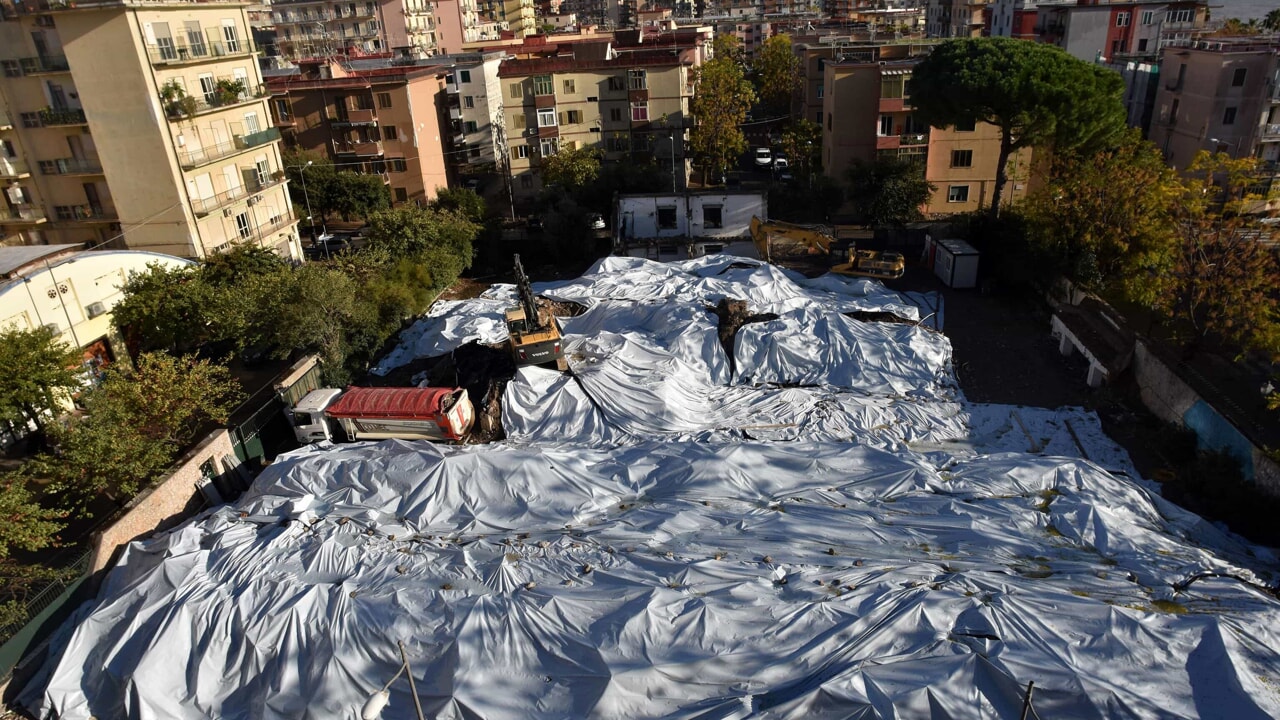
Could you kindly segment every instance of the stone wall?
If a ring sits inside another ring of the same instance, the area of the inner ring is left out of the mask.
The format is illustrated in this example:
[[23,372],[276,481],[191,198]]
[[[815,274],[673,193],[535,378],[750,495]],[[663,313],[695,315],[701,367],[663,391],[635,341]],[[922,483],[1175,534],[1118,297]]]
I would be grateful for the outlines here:
[[[217,491],[202,473],[201,466],[211,461],[215,475],[242,473],[234,451],[231,436],[227,430],[220,429],[211,433],[176,463],[171,474],[161,482],[142,492],[127,505],[124,514],[97,537],[89,571],[93,573],[111,566],[119,548],[136,539],[174,526],[202,508],[211,500],[218,501]],[[210,494],[208,499],[200,490],[203,485]]]

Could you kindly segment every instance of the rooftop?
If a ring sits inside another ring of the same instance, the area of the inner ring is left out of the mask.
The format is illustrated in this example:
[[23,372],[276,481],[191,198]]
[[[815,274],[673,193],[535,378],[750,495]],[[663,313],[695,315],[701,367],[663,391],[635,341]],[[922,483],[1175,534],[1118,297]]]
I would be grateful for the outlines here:
[[84,244],[64,244],[60,245],[8,246],[0,247],[0,279],[7,279],[24,274],[26,270],[35,269],[37,265],[42,268],[44,262],[57,260],[84,249]]

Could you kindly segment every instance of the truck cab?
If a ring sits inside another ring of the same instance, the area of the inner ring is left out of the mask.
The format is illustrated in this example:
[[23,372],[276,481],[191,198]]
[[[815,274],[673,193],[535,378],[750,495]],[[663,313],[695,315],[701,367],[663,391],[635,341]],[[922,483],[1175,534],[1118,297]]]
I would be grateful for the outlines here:
[[324,411],[343,393],[343,389],[323,388],[309,392],[291,409],[286,409],[286,413],[293,427],[297,441],[303,445],[321,441],[333,441],[333,433]]

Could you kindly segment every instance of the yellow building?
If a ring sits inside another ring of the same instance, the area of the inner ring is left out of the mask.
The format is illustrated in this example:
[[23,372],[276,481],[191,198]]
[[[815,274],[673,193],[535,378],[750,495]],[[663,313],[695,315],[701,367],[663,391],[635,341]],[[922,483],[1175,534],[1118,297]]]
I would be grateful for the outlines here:
[[[973,211],[991,206],[999,154],[999,129],[983,122],[969,127],[932,128],[916,120],[911,102],[911,72],[918,59],[898,61],[826,63],[824,79],[822,128],[823,136],[822,161],[826,175],[841,181],[852,160],[871,161],[878,157],[895,157],[921,160],[927,180],[936,187],[932,197],[921,210],[929,215],[945,215]],[[1028,147],[1011,155],[1001,205],[1011,203],[1025,196],[1037,174],[1031,171],[1032,151]]]
[[0,223],[7,234],[18,228],[24,243],[89,242],[199,259],[235,243],[258,243],[288,257],[302,257],[279,152],[279,134],[271,122],[244,3],[27,0],[3,5],[5,22],[0,22],[0,92],[13,124],[1,137],[10,159],[28,172],[10,179]]

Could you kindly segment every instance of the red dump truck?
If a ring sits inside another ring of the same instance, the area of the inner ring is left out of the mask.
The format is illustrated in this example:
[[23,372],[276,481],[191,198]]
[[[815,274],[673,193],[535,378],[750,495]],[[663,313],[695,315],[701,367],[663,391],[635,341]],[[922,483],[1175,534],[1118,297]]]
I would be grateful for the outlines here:
[[350,387],[345,390],[330,388],[316,389],[304,396],[289,413],[297,440],[304,444],[320,441],[346,441],[388,439],[460,440],[468,434],[474,421],[474,409],[463,388],[430,388]]

